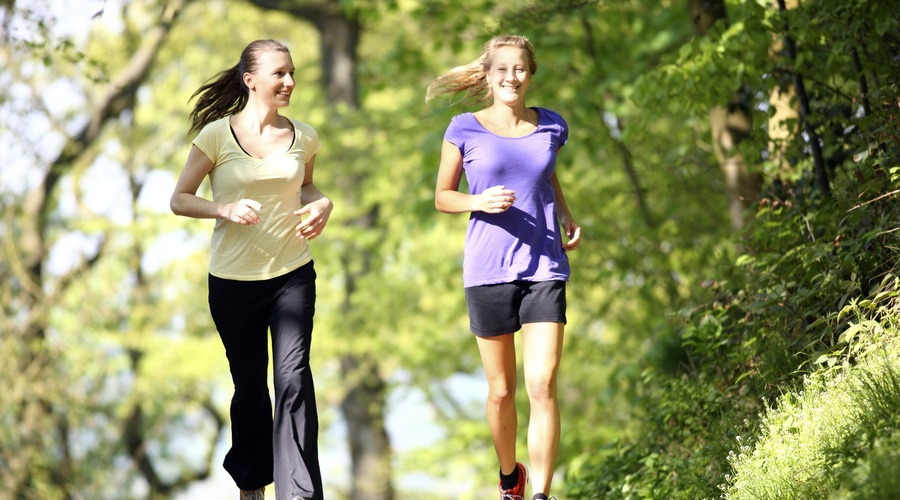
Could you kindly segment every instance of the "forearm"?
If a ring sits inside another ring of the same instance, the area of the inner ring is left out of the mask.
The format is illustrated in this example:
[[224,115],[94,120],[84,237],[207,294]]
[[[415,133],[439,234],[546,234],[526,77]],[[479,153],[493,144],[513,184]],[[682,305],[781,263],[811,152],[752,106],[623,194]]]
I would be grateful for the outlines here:
[[573,218],[564,197],[561,192],[556,197],[555,208],[557,217],[562,220],[570,220]]
[[555,208],[557,217],[562,220],[571,220],[572,216],[567,204],[562,188],[554,172],[552,179],[555,197]]
[[443,190],[436,193],[435,200],[435,206],[438,211],[450,214],[478,211],[478,209],[475,196],[457,191],[451,190]]
[[205,199],[189,193],[175,193],[170,200],[170,208],[176,215],[195,218],[210,219],[214,219],[225,218],[222,205],[218,203]]

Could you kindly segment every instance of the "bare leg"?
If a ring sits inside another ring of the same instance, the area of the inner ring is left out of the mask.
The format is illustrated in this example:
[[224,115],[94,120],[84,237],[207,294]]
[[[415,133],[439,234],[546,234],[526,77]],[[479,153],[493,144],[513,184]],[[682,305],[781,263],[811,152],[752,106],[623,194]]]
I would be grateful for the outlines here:
[[516,441],[517,419],[515,404],[516,378],[515,340],[514,333],[487,338],[476,337],[489,388],[486,406],[486,412],[494,446],[500,465],[500,469],[503,474],[511,474],[515,468],[516,456]]
[[560,419],[557,394],[557,373],[561,357],[564,327],[563,323],[532,323],[523,325],[523,360],[526,390],[528,394],[531,410],[528,431],[528,446],[533,493],[549,494],[558,451],[560,436]]

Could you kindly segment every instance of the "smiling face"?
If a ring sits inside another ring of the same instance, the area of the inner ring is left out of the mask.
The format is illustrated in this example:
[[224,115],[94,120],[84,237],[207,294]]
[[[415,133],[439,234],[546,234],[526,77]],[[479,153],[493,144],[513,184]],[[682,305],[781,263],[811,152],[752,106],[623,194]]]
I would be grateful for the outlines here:
[[251,94],[263,103],[276,108],[286,107],[289,103],[291,94],[294,90],[295,82],[293,77],[295,70],[290,54],[283,51],[267,51],[260,54],[257,60],[258,64],[256,71],[244,73],[244,80]]
[[490,63],[490,68],[486,71],[487,82],[492,95],[495,102],[500,102],[510,105],[520,103],[524,105],[524,100],[532,75],[527,52],[521,48],[509,46],[504,46],[494,50]]

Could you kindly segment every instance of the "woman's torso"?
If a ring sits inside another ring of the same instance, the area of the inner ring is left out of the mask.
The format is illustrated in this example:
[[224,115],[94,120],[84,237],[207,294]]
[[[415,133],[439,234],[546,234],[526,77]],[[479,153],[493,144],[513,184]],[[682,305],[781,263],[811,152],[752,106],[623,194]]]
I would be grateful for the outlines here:
[[305,174],[305,164],[317,153],[319,145],[318,137],[313,127],[295,120],[290,121],[294,128],[293,142],[281,153],[275,152],[263,158],[253,157],[241,147],[229,125],[229,117],[207,125],[194,142],[215,164],[209,175],[214,201],[224,204],[250,198],[263,205],[258,214],[260,221],[254,225],[241,225],[222,219],[216,220],[211,244],[210,273],[220,278],[240,280],[254,280],[267,279],[287,273],[309,262],[312,257],[306,239],[295,237],[293,229],[301,220],[292,213],[301,207],[300,193]]
[[555,169],[558,150],[566,143],[568,131],[565,121],[555,112],[536,107],[539,125],[531,133],[518,137],[502,137],[486,129],[471,112],[454,117],[445,137],[460,148],[470,194],[477,194],[492,186],[501,185],[515,191],[516,201],[510,209],[500,214],[473,212],[470,217],[466,237],[463,276],[466,287],[523,280],[532,281],[567,280],[569,273],[568,260],[562,248],[562,238],[555,212],[555,195],[551,179]]

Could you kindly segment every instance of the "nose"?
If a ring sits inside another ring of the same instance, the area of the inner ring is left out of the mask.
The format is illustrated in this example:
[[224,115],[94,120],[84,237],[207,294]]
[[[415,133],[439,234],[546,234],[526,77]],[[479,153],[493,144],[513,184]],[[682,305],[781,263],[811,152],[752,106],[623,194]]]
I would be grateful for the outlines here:
[[291,88],[295,86],[295,81],[293,76],[289,74],[287,74],[285,78],[284,85]]

